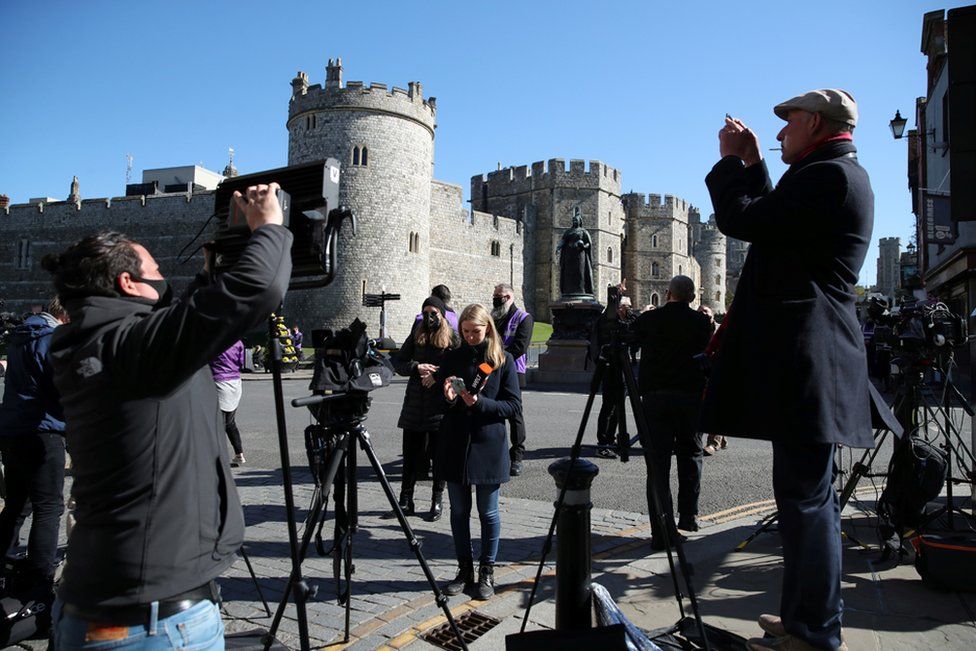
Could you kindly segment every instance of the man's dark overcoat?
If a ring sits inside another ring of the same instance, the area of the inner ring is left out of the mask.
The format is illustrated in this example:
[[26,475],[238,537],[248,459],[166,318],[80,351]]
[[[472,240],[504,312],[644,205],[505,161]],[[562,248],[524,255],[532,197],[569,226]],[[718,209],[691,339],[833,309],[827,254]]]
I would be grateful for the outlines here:
[[[506,421],[522,410],[521,394],[514,362],[510,354],[505,352],[505,363],[490,375],[480,393],[478,401],[468,408],[460,398],[448,407],[442,420],[435,462],[438,476],[449,482],[478,485],[506,483],[510,478],[510,460]],[[478,372],[478,365],[484,361],[486,345],[471,346],[463,342],[460,347],[448,352],[437,374],[438,384],[443,388],[444,379],[451,376],[461,377],[469,387]]]
[[827,143],[790,167],[774,189],[764,162],[746,168],[738,157],[728,156],[717,163],[706,178],[720,231],[728,236],[751,243],[728,316],[724,340],[716,358],[703,403],[702,428],[706,432],[770,440],[840,443],[855,447],[873,446],[871,394],[862,335],[855,314],[855,285],[871,239],[874,200],[867,173],[857,162],[856,149],[850,140]]

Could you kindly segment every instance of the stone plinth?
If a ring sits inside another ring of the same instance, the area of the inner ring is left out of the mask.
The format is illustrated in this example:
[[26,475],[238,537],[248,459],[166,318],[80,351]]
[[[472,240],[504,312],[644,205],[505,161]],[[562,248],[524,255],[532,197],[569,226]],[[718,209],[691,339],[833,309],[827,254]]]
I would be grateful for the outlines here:
[[532,383],[545,384],[562,384],[589,385],[595,364],[589,359],[590,337],[594,323],[603,310],[603,306],[594,300],[585,301],[560,301],[550,306],[553,316],[553,335],[547,343],[547,351],[539,356],[539,367],[528,380]]

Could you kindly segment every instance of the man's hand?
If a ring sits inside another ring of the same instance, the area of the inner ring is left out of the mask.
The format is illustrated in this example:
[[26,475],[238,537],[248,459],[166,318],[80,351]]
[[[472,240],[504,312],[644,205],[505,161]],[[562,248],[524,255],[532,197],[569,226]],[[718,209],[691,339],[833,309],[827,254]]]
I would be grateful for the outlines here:
[[251,232],[266,224],[283,225],[283,214],[275,193],[281,187],[273,181],[271,184],[251,186],[246,189],[246,199],[236,190],[232,196],[239,210],[244,213]]
[[730,155],[741,158],[747,167],[753,165],[763,160],[757,136],[739,120],[735,118],[726,117],[724,127],[719,131],[720,149],[720,154],[723,158]]

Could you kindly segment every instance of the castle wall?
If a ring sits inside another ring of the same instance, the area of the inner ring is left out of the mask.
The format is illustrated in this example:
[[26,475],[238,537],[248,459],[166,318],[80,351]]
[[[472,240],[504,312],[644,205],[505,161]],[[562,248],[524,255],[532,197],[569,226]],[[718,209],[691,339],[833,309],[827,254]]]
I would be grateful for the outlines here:
[[480,303],[491,309],[492,291],[497,284],[505,282],[512,285],[515,291],[515,301],[520,307],[525,304],[521,288],[523,283],[523,249],[521,227],[517,220],[507,217],[463,210],[461,186],[434,181],[431,187],[430,255],[431,261],[430,285],[445,284],[452,290],[452,307],[459,313],[467,304]]
[[727,293],[726,276],[726,237],[712,224],[702,225],[700,239],[696,247],[695,256],[701,267],[701,281],[699,294],[702,298],[702,303],[712,309],[715,313],[720,314],[726,311],[725,301]]
[[[15,204],[0,212],[0,296],[6,303],[4,310],[16,312],[28,311],[33,304],[46,304],[54,293],[49,274],[41,268],[41,260],[47,253],[59,253],[78,240],[105,230],[121,231],[145,246],[158,262],[162,273],[172,284],[178,295],[203,266],[203,255],[198,253],[188,262],[179,266],[177,256],[213,213],[213,192],[200,192],[136,197],[118,197],[110,199],[86,199],[77,203],[61,202],[42,204]],[[22,240],[29,243],[29,257],[24,268],[20,268]],[[209,238],[209,233],[203,233],[196,246]]]
[[[350,206],[356,214],[358,234],[342,233],[338,253],[341,263],[336,279],[329,287],[288,295],[285,314],[293,315],[302,327],[342,327],[358,317],[368,324],[371,335],[379,332],[380,309],[362,307],[362,293],[398,292],[403,300],[387,303],[388,334],[400,343],[409,335],[411,325],[430,289],[430,233],[431,194],[435,103],[423,100],[419,84],[411,83],[409,91],[374,83],[367,88],[357,81],[341,88],[341,80],[325,89],[318,86],[303,88],[301,73],[294,83],[288,121],[290,165],[333,157],[342,163],[340,202]],[[362,155],[364,146],[368,154],[364,165]]]

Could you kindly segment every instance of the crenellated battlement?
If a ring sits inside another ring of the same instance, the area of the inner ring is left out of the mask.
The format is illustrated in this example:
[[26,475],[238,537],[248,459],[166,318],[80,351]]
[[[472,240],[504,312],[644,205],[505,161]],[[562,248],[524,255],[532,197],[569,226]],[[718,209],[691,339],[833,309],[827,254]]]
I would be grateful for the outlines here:
[[547,161],[538,161],[528,165],[511,166],[483,174],[474,175],[471,179],[472,196],[482,196],[482,184],[487,183],[489,196],[508,195],[531,191],[556,187],[572,187],[604,190],[616,194],[620,193],[620,172],[598,160],[585,161],[580,159],[571,159],[567,169],[567,160],[560,158],[554,158]]
[[341,58],[334,63],[330,58],[325,85],[308,85],[308,74],[300,70],[292,81],[292,94],[289,106],[288,127],[291,128],[295,119],[307,113],[321,111],[358,109],[397,114],[420,123],[432,131],[436,126],[436,97],[424,98],[421,82],[409,82],[406,89],[397,86],[389,87],[386,83],[371,82],[368,86],[361,81],[353,81],[343,84]]
[[662,201],[662,195],[631,192],[623,195],[622,199],[628,214],[632,217],[641,218],[673,218],[685,221],[696,219],[700,216],[698,209],[684,199],[673,195],[664,195]]
[[[66,201],[14,204],[0,210],[0,230],[5,230],[4,226],[23,226],[26,221],[35,221],[39,219],[68,222],[87,218],[98,219],[126,218],[136,212],[147,208],[150,216],[170,214],[172,212],[184,212],[195,215],[199,212],[212,212],[214,191],[199,191],[197,192],[169,193],[164,194],[84,199],[78,202]],[[193,207],[187,208],[188,203]]]

